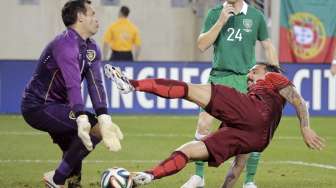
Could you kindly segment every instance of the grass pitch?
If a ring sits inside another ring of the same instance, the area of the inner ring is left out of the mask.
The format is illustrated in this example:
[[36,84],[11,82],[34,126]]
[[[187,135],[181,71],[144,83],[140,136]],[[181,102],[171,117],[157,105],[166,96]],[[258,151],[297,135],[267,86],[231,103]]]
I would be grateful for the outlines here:
[[[263,153],[256,177],[256,182],[259,188],[331,188],[336,187],[336,118],[315,117],[311,119],[311,126],[322,136],[327,139],[327,148],[320,152],[309,150],[304,144],[300,136],[298,121],[292,117],[285,117],[282,121],[271,144]],[[100,176],[103,170],[113,166],[124,167],[131,171],[137,171],[149,168],[165,158],[176,148],[193,138],[197,118],[193,116],[116,116],[114,120],[121,128],[126,137],[122,142],[123,150],[117,153],[109,152],[101,145],[96,148],[84,162],[82,182],[85,188],[98,188]],[[21,116],[0,116],[0,188],[35,188],[44,187],[41,180],[44,172],[54,169],[58,165],[61,154],[57,146],[51,142],[48,134],[33,129],[24,122]],[[150,188],[168,188],[179,187],[187,180],[194,170],[194,164],[189,164],[183,171],[176,175],[159,180],[150,185],[143,187]],[[230,162],[226,162],[219,168],[206,168],[206,188],[212,188],[220,187]],[[236,187],[242,187],[243,174]]]

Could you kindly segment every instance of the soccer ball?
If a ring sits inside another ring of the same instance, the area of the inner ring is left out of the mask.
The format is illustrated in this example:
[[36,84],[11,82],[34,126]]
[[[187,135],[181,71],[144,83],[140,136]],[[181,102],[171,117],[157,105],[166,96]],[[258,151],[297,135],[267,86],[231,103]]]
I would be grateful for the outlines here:
[[116,167],[105,170],[102,174],[100,184],[101,184],[101,188],[131,188],[132,186],[132,181],[130,177],[130,172],[123,168]]

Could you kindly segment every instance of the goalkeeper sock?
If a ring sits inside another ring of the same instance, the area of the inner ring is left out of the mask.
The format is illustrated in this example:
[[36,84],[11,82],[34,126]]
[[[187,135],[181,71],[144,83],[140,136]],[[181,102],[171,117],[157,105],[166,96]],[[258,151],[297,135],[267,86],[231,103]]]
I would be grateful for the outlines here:
[[170,157],[165,160],[148,172],[152,174],[154,177],[154,179],[159,179],[166,176],[172,175],[178,172],[185,167],[188,161],[188,157],[182,152],[180,151],[176,151],[172,153]]
[[260,157],[260,153],[258,152],[252,152],[250,155],[248,161],[247,159],[246,170],[246,174],[245,183],[252,182],[254,182],[254,178],[257,170],[257,168],[259,161]]
[[[73,140],[73,142],[69,148],[69,149],[64,155],[64,157],[61,163],[57,169],[56,168],[55,174],[53,178],[54,182],[59,185],[64,185],[66,180],[69,176],[75,167],[81,163],[84,158],[90,153],[90,151],[86,149],[81,140],[77,137],[77,138]],[[100,141],[100,139],[90,134],[91,140],[93,144],[93,146],[96,146]]]
[[77,164],[73,169],[69,176],[77,176],[81,174],[82,166],[82,162],[81,162]]
[[151,93],[159,96],[165,98],[183,98],[187,96],[188,92],[188,87],[186,83],[181,81],[165,79],[145,79],[141,80],[130,80],[130,83],[134,86],[135,90],[140,91]]

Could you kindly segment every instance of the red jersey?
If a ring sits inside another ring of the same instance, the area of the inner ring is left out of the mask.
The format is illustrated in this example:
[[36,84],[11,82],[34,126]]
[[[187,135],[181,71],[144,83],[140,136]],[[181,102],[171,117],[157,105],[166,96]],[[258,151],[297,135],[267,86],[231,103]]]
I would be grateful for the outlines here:
[[286,101],[280,94],[278,91],[292,84],[285,76],[279,73],[270,72],[265,74],[265,79],[256,81],[256,84],[249,86],[247,95],[254,96],[262,100],[265,105],[263,110],[263,115],[271,124],[270,134],[273,136],[273,134],[279,123],[282,115],[282,111],[285,105]]

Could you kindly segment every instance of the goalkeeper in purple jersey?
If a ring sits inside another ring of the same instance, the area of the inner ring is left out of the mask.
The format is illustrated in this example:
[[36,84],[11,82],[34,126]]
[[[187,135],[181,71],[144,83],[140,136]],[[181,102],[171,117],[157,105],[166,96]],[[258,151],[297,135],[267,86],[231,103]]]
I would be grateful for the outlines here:
[[[62,10],[62,18],[67,29],[48,44],[43,51],[31,80],[25,88],[21,105],[22,114],[27,123],[34,128],[43,131],[47,132],[63,152],[62,160],[58,167],[53,171],[45,173],[43,178],[47,187],[57,188],[63,187],[68,179],[68,187],[80,187],[82,161],[94,148],[102,139],[107,148],[111,151],[117,151],[121,149],[120,141],[123,136],[118,126],[112,122],[111,118],[107,113],[106,95],[104,89],[100,68],[101,53],[96,43],[90,37],[96,33],[99,25],[93,8],[89,0],[71,0],[66,3]],[[81,83],[86,78],[89,93],[95,110],[95,114],[85,111],[83,99],[81,92]]]

